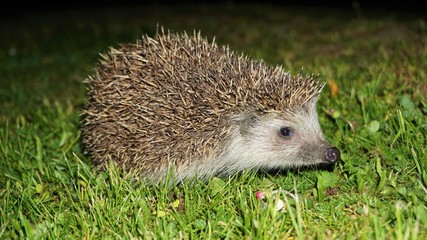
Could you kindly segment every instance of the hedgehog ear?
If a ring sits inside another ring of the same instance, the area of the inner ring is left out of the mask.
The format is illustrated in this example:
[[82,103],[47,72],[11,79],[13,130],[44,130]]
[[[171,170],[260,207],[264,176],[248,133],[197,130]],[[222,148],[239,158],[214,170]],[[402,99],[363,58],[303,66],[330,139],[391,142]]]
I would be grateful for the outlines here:
[[306,112],[307,113],[312,113],[313,111],[316,112],[316,110],[317,98],[313,99],[308,102],[304,105],[304,109]]
[[249,135],[247,134],[251,132],[251,129],[257,125],[260,119],[259,115],[252,111],[252,112],[241,114],[237,119],[238,125],[239,123],[240,133],[243,135]]

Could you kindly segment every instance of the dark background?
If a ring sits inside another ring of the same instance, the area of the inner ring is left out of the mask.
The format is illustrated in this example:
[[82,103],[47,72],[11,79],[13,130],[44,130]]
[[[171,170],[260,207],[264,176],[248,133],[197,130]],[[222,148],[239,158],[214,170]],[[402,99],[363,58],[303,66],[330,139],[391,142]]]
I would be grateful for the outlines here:
[[280,1],[276,0],[260,1],[241,1],[237,0],[217,1],[197,1],[193,0],[181,1],[155,0],[145,1],[117,1],[108,0],[104,1],[71,1],[67,2],[59,1],[30,1],[29,3],[17,2],[11,2],[0,10],[1,18],[12,18],[35,13],[44,13],[61,11],[66,10],[93,9],[106,8],[125,7],[151,5],[159,5],[166,4],[170,5],[201,4],[228,4],[232,5],[247,4],[264,4],[285,6],[306,7],[323,7],[360,10],[383,10],[399,12],[409,14],[426,15],[427,8],[422,1],[409,0],[401,1],[374,1],[362,0],[354,1],[350,0],[336,1],[324,1],[288,0]]

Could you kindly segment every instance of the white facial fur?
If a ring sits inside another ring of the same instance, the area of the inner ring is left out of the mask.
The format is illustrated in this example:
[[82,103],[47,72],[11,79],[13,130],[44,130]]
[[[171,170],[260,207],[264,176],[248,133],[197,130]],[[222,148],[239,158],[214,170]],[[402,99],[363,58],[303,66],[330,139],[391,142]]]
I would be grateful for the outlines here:
[[[332,147],[325,139],[323,133],[319,124],[316,109],[316,101],[314,100],[295,112],[285,112],[281,113],[273,112],[260,115],[247,114],[237,117],[238,127],[233,129],[229,143],[226,150],[221,157],[224,164],[223,171],[231,173],[237,171],[253,168],[280,168],[293,167],[323,163],[326,149]],[[280,127],[289,127],[292,131],[291,136],[285,137],[280,134]]]

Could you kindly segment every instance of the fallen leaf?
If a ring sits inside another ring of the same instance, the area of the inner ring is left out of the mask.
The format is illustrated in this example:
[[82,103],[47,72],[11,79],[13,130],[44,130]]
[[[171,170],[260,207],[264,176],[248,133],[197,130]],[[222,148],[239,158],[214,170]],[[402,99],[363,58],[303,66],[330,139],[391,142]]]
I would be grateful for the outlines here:
[[335,98],[338,94],[339,88],[337,83],[333,80],[328,80],[328,84],[330,89],[330,94],[331,98]]

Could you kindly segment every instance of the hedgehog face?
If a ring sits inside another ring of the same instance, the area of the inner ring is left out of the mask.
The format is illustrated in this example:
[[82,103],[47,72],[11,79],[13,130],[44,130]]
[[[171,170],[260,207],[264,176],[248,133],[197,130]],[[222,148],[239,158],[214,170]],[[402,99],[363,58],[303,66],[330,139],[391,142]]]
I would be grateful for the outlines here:
[[244,166],[252,165],[258,168],[273,168],[294,167],[308,165],[313,165],[323,163],[333,163],[339,159],[340,155],[339,151],[326,141],[318,121],[316,110],[315,100],[295,111],[273,112],[262,114],[253,113],[245,114],[238,120],[240,138],[239,143],[232,144],[240,157],[235,158],[237,168],[241,170]]

